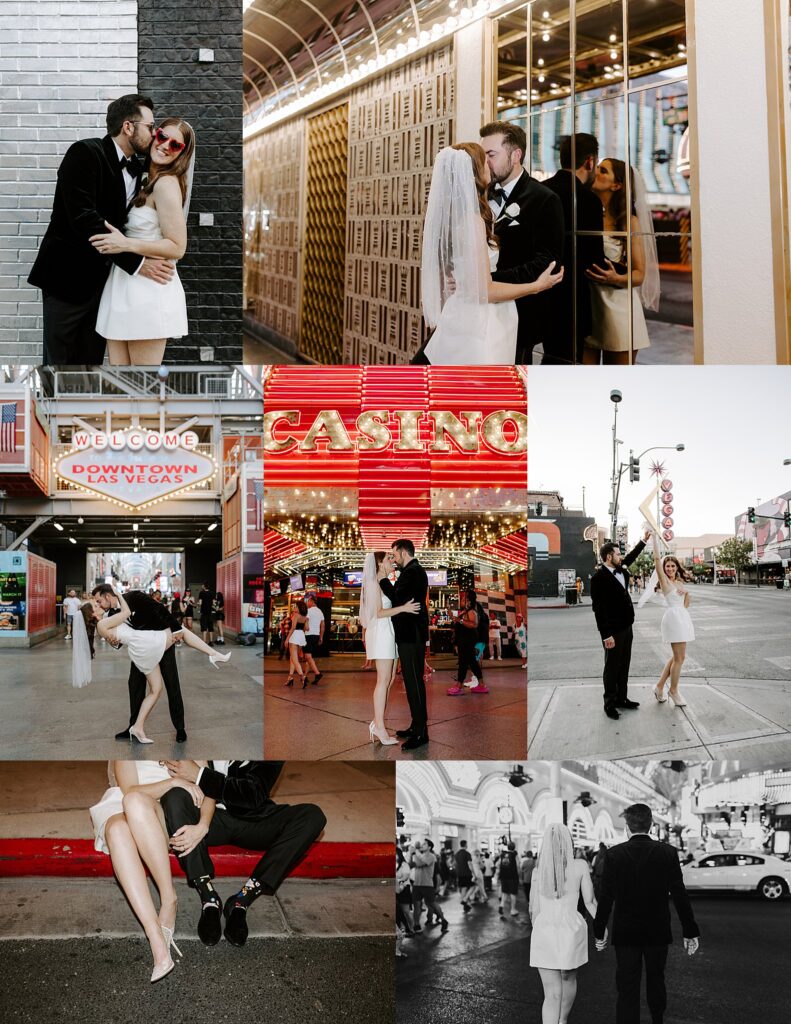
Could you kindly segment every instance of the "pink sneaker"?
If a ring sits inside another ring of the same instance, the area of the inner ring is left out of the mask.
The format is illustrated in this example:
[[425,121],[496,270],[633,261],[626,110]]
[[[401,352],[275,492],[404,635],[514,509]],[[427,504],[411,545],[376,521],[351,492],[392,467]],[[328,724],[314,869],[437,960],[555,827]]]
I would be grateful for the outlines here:
[[487,694],[490,692],[488,687],[484,683],[479,683],[479,684],[471,688],[470,693],[478,693]]
[[452,696],[462,695],[466,692],[462,685],[458,685],[447,689],[446,694]]

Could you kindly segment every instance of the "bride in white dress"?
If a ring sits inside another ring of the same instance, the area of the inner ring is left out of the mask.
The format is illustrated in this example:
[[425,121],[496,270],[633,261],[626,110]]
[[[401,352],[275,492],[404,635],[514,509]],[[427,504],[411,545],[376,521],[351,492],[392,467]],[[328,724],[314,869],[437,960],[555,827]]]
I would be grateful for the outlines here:
[[220,654],[189,630],[137,630],[128,624],[131,611],[121,592],[116,589],[115,593],[119,601],[120,611],[103,618],[104,611],[94,602],[86,602],[80,609],[82,614],[75,617],[73,657],[73,686],[80,687],[90,682],[91,675],[86,623],[92,618],[96,620],[97,633],[116,648],[125,647],[130,659],[146,677],[147,691],[135,722],[129,729],[130,737],[143,745],[155,742],[146,736],[144,730],[145,721],[164,691],[164,682],[159,664],[166,650],[181,639],[185,645],[206,655],[215,667],[229,660],[232,653]]
[[[661,558],[657,533],[653,531],[653,543],[655,570],[643,595],[638,603],[639,608],[648,600],[654,599],[666,608],[661,623],[661,634],[663,642],[671,644],[672,655],[665,665],[659,680],[654,689],[655,698],[660,703],[671,702],[674,707],[686,707],[686,702],[678,690],[682,667],[685,660],[687,643],[695,639],[694,625],[689,611],[690,595],[683,583],[690,582],[691,576],[681,565],[677,557],[669,554]],[[669,679],[668,694],[664,693],[664,688]]]
[[563,268],[553,274],[555,263],[551,264],[536,281],[523,284],[493,282],[491,276],[497,266],[498,249],[493,227],[494,217],[488,202],[487,190],[491,177],[483,148],[476,143],[462,143],[441,150],[434,165],[424,226],[421,271],[422,302],[425,321],[434,332],[423,352],[430,364],[465,365],[514,365],[516,357],[518,314],[514,300],[552,288],[562,280]]
[[[162,796],[172,788],[181,787],[189,792],[200,811],[199,825],[208,829],[215,807],[215,801],[205,796],[197,785],[178,778],[172,778],[160,761],[113,761],[108,766],[109,786],[98,803],[90,808],[96,850],[110,856],[115,874],[134,912],[144,929],[154,960],[151,982],[159,981],[175,968],[170,953],[171,948],[181,957],[180,951],[173,940],[177,909],[177,897],[171,872],[168,837],[159,803]],[[158,913],[154,905],[146,876],[147,868],[159,892],[160,906]],[[171,842],[182,852],[185,844],[192,841],[185,832],[184,836],[176,835]],[[196,762],[203,767],[207,762]]]
[[383,563],[388,574],[395,569],[392,553],[381,551],[366,553],[360,597],[360,619],[364,634],[366,657],[376,665],[377,680],[373,697],[374,717],[369,726],[370,741],[386,745],[398,744],[398,739],[388,734],[384,720],[389,690],[395,675],[397,653],[392,618],[396,614],[418,614],[419,608],[417,602],[411,600],[401,606],[393,608],[389,599],[380,589],[376,575]]
[[[155,130],[150,152],[149,177],[133,201],[124,230],[108,224],[108,233],[93,236],[90,241],[98,251],[107,255],[124,252],[176,261],[183,257],[187,242],[186,216],[188,211],[194,162],[195,136],[190,124],[177,118],[168,118]],[[96,327],[97,333],[106,339],[110,365],[161,365],[167,339],[186,336],[188,329],[185,293],[176,271],[166,285],[138,275],[132,276],[113,265],[100,300]]]
[[530,892],[530,915],[533,926],[530,949],[530,966],[538,968],[544,991],[544,1002],[542,1008],[542,1024],[566,1024],[576,996],[577,984],[576,973],[578,968],[588,962],[588,925],[577,909],[580,894],[591,917],[595,917],[597,906],[587,860],[575,859],[571,834],[566,824],[552,823],[544,834]]

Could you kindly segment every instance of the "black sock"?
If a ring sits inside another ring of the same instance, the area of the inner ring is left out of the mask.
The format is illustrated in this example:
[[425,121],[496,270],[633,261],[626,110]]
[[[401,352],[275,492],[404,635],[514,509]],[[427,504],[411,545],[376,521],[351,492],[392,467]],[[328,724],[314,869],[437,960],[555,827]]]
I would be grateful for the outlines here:
[[190,884],[196,889],[201,899],[203,909],[209,905],[214,905],[219,909],[221,906],[221,901],[219,896],[213,887],[211,876],[202,876],[198,879],[190,880]]
[[246,910],[257,898],[266,891],[259,881],[251,877],[246,881],[241,890],[232,897],[234,907],[239,907]]

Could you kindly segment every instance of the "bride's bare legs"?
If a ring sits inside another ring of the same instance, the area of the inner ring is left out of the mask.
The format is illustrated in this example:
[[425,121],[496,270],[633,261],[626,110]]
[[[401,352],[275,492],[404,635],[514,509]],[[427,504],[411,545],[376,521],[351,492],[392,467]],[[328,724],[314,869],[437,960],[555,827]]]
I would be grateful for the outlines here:
[[110,365],[130,365],[131,361],[127,341],[122,341],[107,339],[107,348]]
[[680,679],[681,671],[685,658],[686,642],[677,642],[671,644],[673,655],[671,662],[670,679],[670,685],[669,692],[671,696],[678,696],[678,687]]
[[665,665],[661,674],[658,682],[655,687],[657,693],[661,698],[665,684],[670,676],[673,661],[672,656]]
[[150,340],[135,340],[127,342],[129,357],[129,364],[140,366],[154,366],[159,367],[162,363],[166,346],[166,339],[152,339]]
[[562,989],[561,970],[538,968],[544,991],[544,999],[542,1007],[542,1024],[558,1024],[560,1018]]
[[141,792],[133,791],[124,795],[123,802],[125,816],[141,858],[148,867],[160,894],[160,905],[159,919],[160,923],[172,929],[175,923],[177,898],[172,877],[168,848],[157,811],[157,802],[151,797]]
[[182,639],[185,645],[209,656],[213,656],[219,653],[208,645],[199,637],[195,634],[187,630],[174,633],[174,638],[178,639]]
[[567,1024],[570,1013],[576,997],[577,989],[577,970],[564,970],[559,973],[561,973],[561,996],[559,1024]]
[[137,732],[144,736],[144,724],[149,714],[159,699],[163,691],[164,685],[163,678],[158,665],[153,671],[146,676],[149,690],[141,705],[137,718],[132,728]]
[[133,910],[143,927],[156,965],[165,965],[170,957],[168,952],[146,878],[146,872],[137,846],[128,823],[123,814],[117,814],[108,819],[105,828],[105,837],[116,876]]
[[290,643],[289,645],[290,663],[290,676],[298,675],[302,680],[304,673],[299,663],[299,645]]
[[376,659],[375,663],[377,675],[377,679],[373,696],[374,718],[375,728],[382,733],[386,732],[384,718],[388,694],[393,675],[393,667],[394,663],[392,659]]

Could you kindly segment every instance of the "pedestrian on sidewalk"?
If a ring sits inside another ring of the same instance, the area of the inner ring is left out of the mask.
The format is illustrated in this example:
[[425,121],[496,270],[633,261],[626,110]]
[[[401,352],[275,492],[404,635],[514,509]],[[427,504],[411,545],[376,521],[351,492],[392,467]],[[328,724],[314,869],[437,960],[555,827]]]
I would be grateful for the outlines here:
[[473,875],[473,888],[468,897],[468,902],[473,902],[488,903],[488,896],[485,889],[485,882],[483,868],[483,858],[480,849],[473,852],[473,858],[471,866]]
[[429,840],[416,843],[410,849],[410,859],[414,873],[413,904],[414,931],[420,931],[421,901],[425,903],[427,911],[427,926],[432,923],[432,913],[441,923],[441,933],[447,932],[449,925],[436,898],[434,876],[437,858],[433,851],[433,843]]
[[498,902],[498,912],[502,917],[505,913],[506,896],[510,902],[510,916],[518,916],[516,904],[519,887],[519,865],[514,841],[509,841],[506,847],[501,853],[498,863],[498,877],[500,889],[500,894]]
[[457,882],[461,900],[462,907],[465,913],[469,912],[469,904],[467,898],[473,883],[471,863],[473,859],[467,848],[467,840],[460,840],[459,849],[455,854],[455,858]]
[[458,658],[457,684],[446,691],[451,697],[465,694],[464,681],[469,667],[477,681],[477,685],[471,688],[470,693],[486,694],[490,692],[483,680],[483,675],[475,645],[479,641],[478,633],[481,620],[476,609],[477,598],[475,590],[468,590],[465,595],[465,606],[456,623],[455,634]]
[[400,846],[396,846],[396,922],[401,940],[405,937],[414,935],[414,924],[412,916],[413,893],[412,888],[412,870]]
[[68,592],[68,596],[64,599],[63,604],[66,628],[65,640],[72,640],[73,623],[75,615],[79,612],[81,604],[80,600],[76,597],[76,591],[73,589]]
[[323,674],[318,668],[314,659],[318,655],[320,646],[322,645],[326,626],[324,614],[318,606],[315,593],[308,593],[306,597],[307,613],[307,626],[305,634],[306,643],[304,651],[304,657],[306,665],[306,674],[313,673],[312,685],[317,685]]
[[514,640],[518,655],[523,660],[522,669],[527,669],[527,655],[528,651],[527,642],[527,625],[522,615],[517,613],[515,617]]
[[494,859],[489,851],[485,850],[482,854],[484,878],[484,889],[487,896],[493,892],[493,881],[495,870]]
[[584,585],[582,579],[578,576],[576,579],[576,584],[577,600],[579,605],[583,605],[582,596],[584,589]]
[[489,618],[489,640],[490,656],[492,660],[502,660],[501,625],[499,620],[496,614],[492,613]]
[[522,859],[520,865],[520,879],[527,902],[529,907],[533,872],[535,868],[535,859],[531,850],[527,850]]

